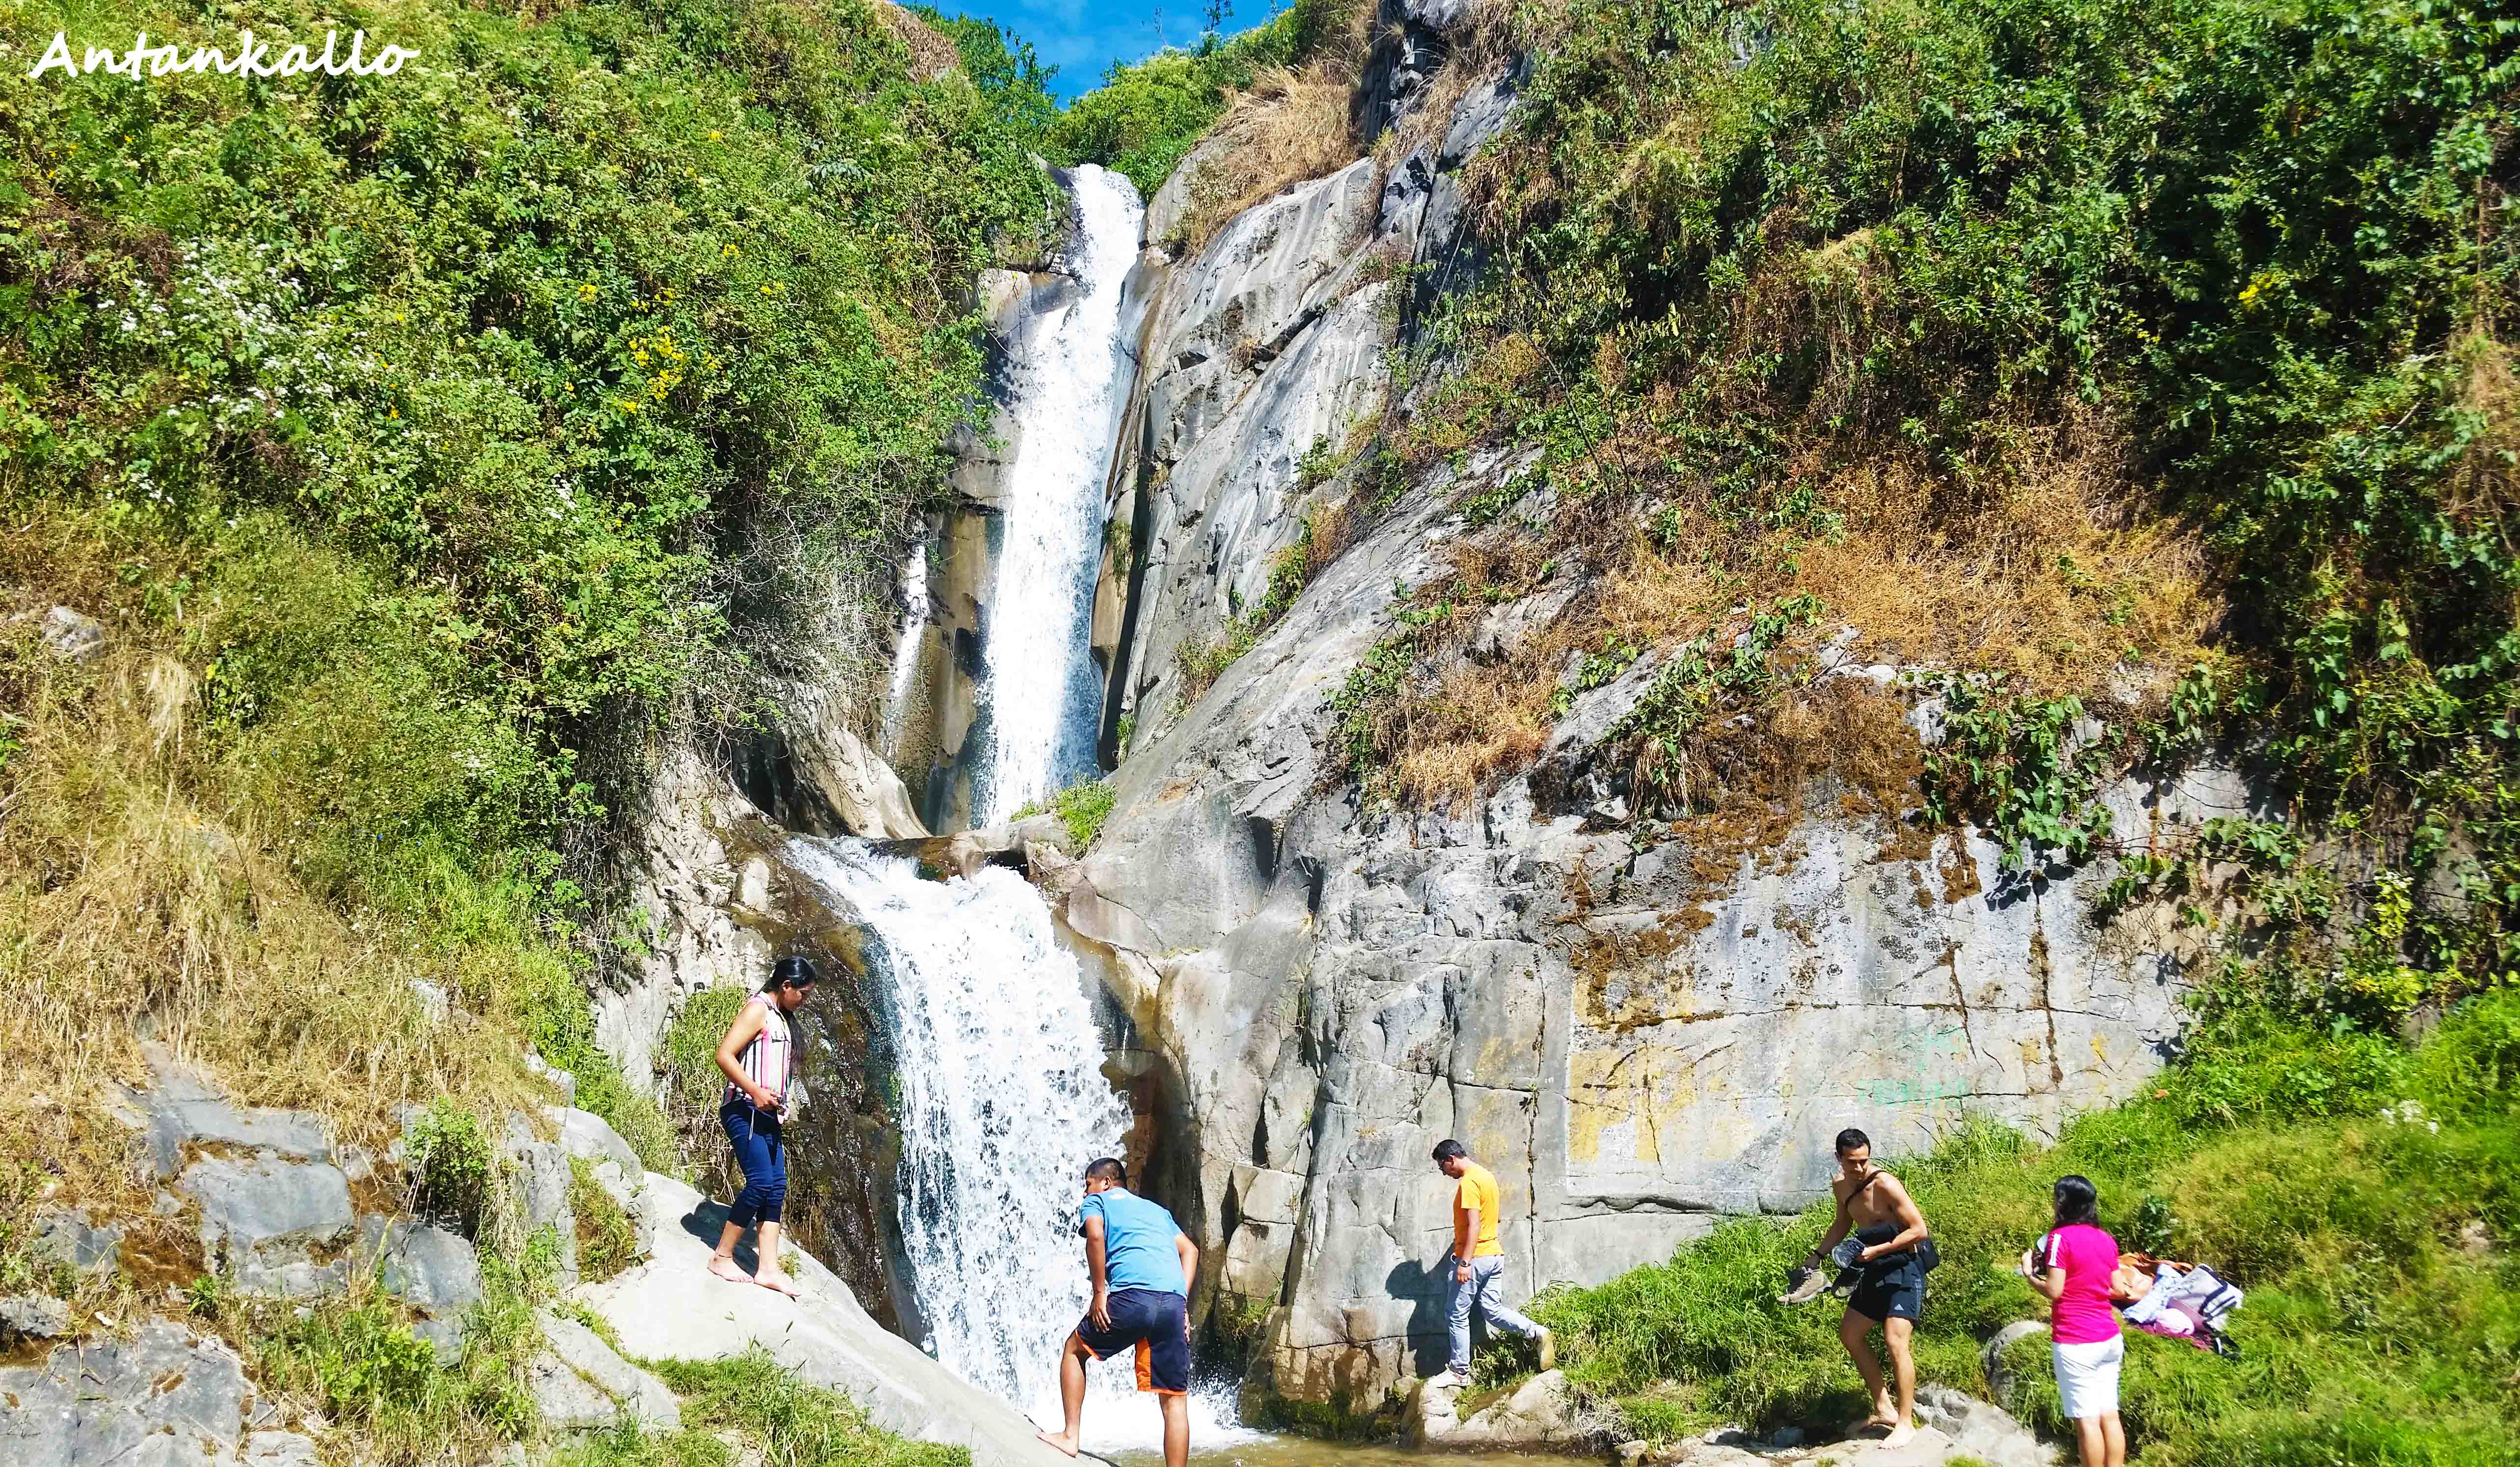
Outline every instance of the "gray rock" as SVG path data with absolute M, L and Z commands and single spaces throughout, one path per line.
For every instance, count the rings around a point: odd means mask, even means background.
M 2125 918 L 2103 929 L 2085 913 L 2115 871 L 2107 859 L 2031 888 L 2002 879 L 1993 843 L 1972 833 L 1912 853 L 1889 822 L 1841 818 L 1829 794 L 1778 843 L 1642 842 L 1626 828 L 1586 828 L 1622 797 L 1600 742 L 1659 668 L 1647 660 L 1560 719 L 1541 770 L 1449 810 L 1392 816 L 1360 806 L 1322 762 L 1335 735 L 1328 698 L 1388 628 L 1392 587 L 1429 577 L 1453 499 L 1506 471 L 1477 458 L 1405 493 L 1196 703 L 1157 730 L 1114 775 L 1115 812 L 1070 882 L 1060 914 L 1095 975 L 1182 1089 L 1181 1155 L 1201 1158 L 1193 1237 L 1223 1263 L 1234 1296 L 1284 1302 L 1270 1313 L 1261 1373 L 1279 1395 L 1311 1401 L 1373 1392 L 1442 1365 L 1442 1284 L 1429 1267 L 1449 1231 L 1448 1190 L 1425 1157 L 1435 1139 L 1457 1135 L 1496 1171 L 1505 1192 L 1508 1297 L 1605 1279 L 1704 1234 L 1721 1215 L 1795 1209 L 1822 1192 L 1836 1129 L 1864 1125 L 1893 1157 L 1924 1148 L 1962 1112 L 1995 1115 L 2038 1133 L 2139 1087 L 2181 1029 L 2185 989 L 2176 934 Z M 2205 806 L 2186 786 L 2127 783 L 2107 794 L 2126 828 L 2195 819 Z M 1244 1168 L 1296 1178 L 1291 1218 L 1223 1213 Z M 1239 562 L 1184 543 L 1179 605 L 1212 594 Z M 1148 595 L 1172 598 L 1173 561 L 1149 568 Z M 1141 696 L 1162 697 L 1162 675 L 1130 671 Z M 1192 442 L 1164 492 L 1182 494 Z
M 1560 1370 L 1538 1373 L 1510 1394 L 1464 1419 L 1456 1414 L 1461 1391 L 1418 1383 L 1413 1388 L 1403 1417 L 1404 1445 L 1441 1450 L 1488 1451 L 1497 1450 L 1571 1451 L 1599 1448 L 1613 1438 L 1610 1421 L 1585 1411 Z
M 795 1300 L 753 1286 L 725 1283 L 706 1272 L 712 1244 L 692 1234 L 695 1225 L 713 1235 L 724 1211 L 675 1179 L 651 1173 L 644 1180 L 667 1214 L 685 1223 L 660 1229 L 655 1258 L 605 1283 L 581 1286 L 572 1295 L 610 1324 L 628 1355 L 654 1359 L 708 1360 L 734 1358 L 758 1346 L 808 1384 L 840 1391 L 866 1408 L 875 1423 L 914 1439 L 970 1447 L 975 1467 L 1074 1467 L 1040 1442 L 1031 1423 L 1004 1401 L 968 1384 L 866 1314 L 844 1284 L 807 1255 L 790 1248 L 784 1259 L 803 1297 Z
M 576 1091 L 576 1082 L 573 1073 L 551 1065 L 529 1050 L 524 1054 L 524 1063 L 529 1072 L 555 1086 L 561 1092 L 562 1105 L 573 1105 Z
M 232 1458 L 240 1444 L 244 1418 L 255 1396 L 236 1356 L 215 1339 L 197 1339 L 181 1325 L 158 1319 L 142 1326 L 131 1341 L 103 1340 L 57 1348 L 43 1365 L 0 1371 L 0 1459 L 15 1467 L 103 1467 L 107 1464 L 190 1464 Z
M 62 659 L 84 662 L 93 661 L 103 654 L 107 645 L 107 632 L 101 623 L 67 606 L 55 605 L 43 614 L 39 635 L 46 648 Z
M 644 1170 L 635 1151 L 603 1118 L 582 1110 L 547 1107 L 544 1114 L 557 1126 L 559 1142 L 567 1155 L 592 1161 L 609 1161 L 629 1177 L 642 1175 Z
M 257 1158 L 241 1162 L 213 1159 L 193 1163 L 177 1180 L 176 1186 L 200 1206 L 203 1249 L 212 1259 L 280 1247 L 326 1247 L 346 1241 L 355 1222 L 345 1176 L 332 1165 Z
M 443 1367 L 451 1368 L 461 1363 L 464 1351 L 464 1327 L 459 1321 L 451 1319 L 421 1319 L 413 1322 L 411 1330 L 416 1337 L 432 1345 L 437 1363 Z
M 1982 1361 L 1990 1395 L 2000 1401 L 2012 1400 L 2011 1389 L 2016 1371 L 2005 1360 L 2017 1342 L 2048 1332 L 2048 1324 L 2043 1320 L 2025 1319 L 2007 1324 L 1989 1339 L 1982 1352 Z
M 1920 1426 L 1932 1429 L 1951 1442 L 1951 1454 L 2001 1467 L 2054 1467 L 2060 1454 L 2000 1407 L 1946 1386 L 1928 1384 L 1917 1390 L 1916 1412 Z
M 562 1249 L 563 1278 L 573 1282 L 576 1275 L 575 1233 L 567 1196 L 571 1176 L 567 1154 L 559 1143 L 538 1140 L 525 1115 L 511 1111 L 500 1148 L 507 1167 L 510 1202 L 517 1210 L 520 1233 L 528 1234 L 546 1225 L 554 1228 Z
M 33 1237 L 35 1251 L 80 1272 L 108 1270 L 116 1265 L 123 1228 L 113 1224 L 91 1226 L 86 1212 L 75 1210 L 46 1212 L 38 1217 Z
M 152 1045 L 145 1049 L 156 1083 L 154 1089 L 131 1098 L 143 1109 L 151 1160 L 158 1178 L 169 1178 L 184 1170 L 190 1146 L 270 1152 L 299 1161 L 328 1163 L 334 1158 L 330 1140 L 320 1117 L 283 1109 L 236 1107 L 159 1046 Z
M 379 1287 L 430 1315 L 453 1316 L 479 1301 L 483 1293 L 477 1255 L 472 1244 L 456 1233 L 431 1225 L 369 1216 L 361 1219 L 357 1256 L 362 1267 L 373 1267 Z
M 322 1458 L 314 1442 L 305 1436 L 282 1431 L 264 1431 L 251 1433 L 248 1438 L 242 1455 L 243 1467 L 323 1467 Z
M 627 1412 L 644 1427 L 667 1431 L 681 1430 L 680 1405 L 670 1390 L 652 1375 L 626 1362 L 586 1326 L 547 1311 L 539 1316 L 551 1356 L 595 1386 L 620 1411 Z
M 0 1338 L 55 1339 L 68 1334 L 71 1327 L 71 1311 L 64 1301 L 46 1295 L 23 1293 L 0 1298 Z
M 620 1415 L 620 1406 L 607 1394 L 551 1352 L 538 1356 L 527 1367 L 527 1385 L 545 1425 L 557 1430 L 594 1430 L 611 1426 Z

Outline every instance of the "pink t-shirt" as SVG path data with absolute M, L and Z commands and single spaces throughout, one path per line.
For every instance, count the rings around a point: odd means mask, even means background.
M 2040 1272 L 2060 1268 L 2065 1276 L 2063 1291 L 2052 1309 L 2051 1339 L 2058 1345 L 2092 1344 L 2118 1338 L 2121 1331 L 2110 1302 L 2110 1282 L 2120 1258 L 2115 1238 L 2096 1226 L 2077 1223 L 2057 1228 L 2043 1238 L 2034 1260 Z

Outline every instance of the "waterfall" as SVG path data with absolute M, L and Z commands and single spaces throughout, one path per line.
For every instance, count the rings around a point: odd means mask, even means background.
M 1075 1222 L 1085 1166 L 1098 1156 L 1119 1154 L 1130 1113 L 1101 1072 L 1104 1053 L 1076 959 L 1055 942 L 1048 906 L 1021 874 L 996 867 L 944 882 L 922 879 L 912 860 L 884 855 L 862 840 L 797 837 L 788 839 L 786 865 L 864 927 L 869 991 L 890 1049 L 891 1106 L 902 1143 L 896 1219 L 913 1288 L 930 1332 L 922 1344 L 955 1373 L 1007 1399 L 1048 1427 L 1058 1423 L 1058 1352 L 1087 1306 L 1091 1289 Z M 1102 1450 L 1160 1445 L 1160 1421 L 1151 1398 L 1135 1393 L 1132 1363 L 1123 1357 L 1094 1367 L 1086 1443 Z M 1230 1386 L 1193 1397 L 1194 1434 L 1204 1446 L 1252 1438 L 1236 1424 Z
M 1143 207 L 1125 177 L 1086 164 L 1070 174 L 1077 232 L 1063 261 L 1073 278 L 1061 303 L 1031 317 L 1011 346 L 1014 363 L 1006 411 L 1016 427 L 999 559 L 983 621 L 987 680 L 981 692 L 992 743 L 975 781 L 972 823 L 987 824 L 1093 771 L 1102 688 L 1090 654 L 1092 605 L 1105 517 L 1105 487 L 1130 378 L 1128 350 L 1121 329 L 1123 286 L 1136 261 Z

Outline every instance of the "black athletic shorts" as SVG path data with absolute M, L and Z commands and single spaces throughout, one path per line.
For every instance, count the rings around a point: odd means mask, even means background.
M 1187 1300 L 1181 1294 L 1144 1289 L 1123 1289 L 1108 1295 L 1109 1330 L 1097 1329 L 1090 1313 L 1077 1326 L 1076 1335 L 1096 1360 L 1106 1359 L 1134 1346 L 1139 1390 L 1167 1395 L 1185 1394 L 1189 1391 L 1191 1358 L 1186 1320 Z
M 1900 1254 L 1881 1257 L 1863 1267 L 1862 1274 L 1848 1299 L 1848 1309 L 1877 1322 L 1900 1317 L 1913 1322 L 1920 1320 L 1925 1297 L 1925 1270 L 1916 1252 L 1912 1249 Z M 1857 1237 L 1868 1246 L 1895 1237 L 1899 1229 L 1886 1223 L 1859 1230 Z

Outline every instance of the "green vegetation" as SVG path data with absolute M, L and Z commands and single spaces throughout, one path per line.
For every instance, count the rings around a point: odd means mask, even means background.
M 493 1163 L 487 1138 L 477 1117 L 442 1096 L 413 1120 L 406 1134 L 406 1168 L 411 1180 L 411 1208 L 416 1216 L 447 1225 L 469 1237 L 478 1236 L 493 1184 Z
M 589 974 L 638 943 L 635 919 L 606 909 L 618 811 L 644 786 L 653 734 L 676 717 L 776 718 L 759 690 L 832 589 L 879 600 L 889 552 L 944 487 L 945 440 L 975 403 L 983 362 L 968 287 L 977 267 L 1039 253 L 1055 193 L 1027 155 L 1039 123 L 1012 96 L 1022 76 L 911 78 L 916 28 L 858 0 L 621 0 L 510 13 L 417 0 L 386 28 L 425 58 L 394 76 L 293 85 L 212 75 L 48 78 L 0 99 L 0 1034 L 29 1061 L 0 1093 L 0 1155 L 115 1188 L 109 1134 L 19 1123 L 43 1072 L 138 1072 L 127 1031 L 63 1016 L 152 1008 L 183 1019 L 195 1053 L 247 1100 L 318 1108 L 363 1141 L 392 1134 L 394 1109 L 443 1095 L 485 1117 L 538 1094 L 517 1065 L 520 1035 L 658 1170 L 674 1170 L 669 1129 L 594 1046 Z M 128 2 L 0 10 L 0 40 L 29 59 L 62 27 L 75 47 L 151 36 L 233 46 L 236 16 Z M 15 615 L 59 601 L 102 619 L 111 639 L 98 664 L 62 664 Z M 339 18 L 287 0 L 248 18 L 264 40 L 320 32 Z M 412 984 L 443 996 L 461 1021 L 432 1023 Z
M 765 1352 L 757 1351 L 736 1359 L 703 1363 L 668 1361 L 649 1363 L 681 1398 L 686 1428 L 677 1434 L 645 1436 L 628 1429 L 570 1444 L 553 1458 L 556 1467 L 728 1467 L 734 1455 L 715 1433 L 731 1429 L 765 1461 L 787 1467 L 969 1467 L 969 1448 L 909 1441 L 873 1425 L 861 1408 L 837 1393 L 801 1385 Z
M 2520 422 L 2508 348 L 2520 267 L 2510 195 L 2520 22 L 2478 0 L 1888 0 L 1851 6 L 1809 0 L 1581 0 L 1515 11 L 1512 44 L 1541 58 L 1507 132 L 1468 165 L 1469 207 L 1496 258 L 1482 285 L 1436 315 L 1403 379 L 1424 408 L 1386 426 L 1386 451 L 1412 470 L 1485 441 L 1539 449 L 1531 479 L 1557 496 L 1550 524 L 1491 528 L 1529 541 L 1509 566 L 1580 549 L 1605 588 L 1571 615 L 1575 647 L 1662 645 L 1732 606 L 1812 595 L 1904 661 L 1943 666 L 1951 739 L 1922 773 L 1931 813 L 1990 828 L 2019 869 L 2110 850 L 2096 792 L 2127 768 L 2244 747 L 2305 839 L 2355 872 L 2326 903 L 2241 904 L 2231 914 L 2250 957 L 2219 978 L 2305 1021 L 2393 1022 L 2520 972 L 2520 836 L 2512 712 L 2520 700 L 2520 561 L 2506 546 Z M 1427 739 L 1542 741 L 1549 667 L 1491 668 L 1485 700 L 1424 677 L 1397 695 L 1373 768 L 1442 762 Z M 1491 589 L 1460 574 L 1427 595 L 1468 600 Z M 1708 728 L 1690 751 L 1772 735 Z M 1441 716 L 1446 706 L 1483 708 L 1484 729 Z
M 1350 0 L 1296 0 L 1266 23 L 1230 38 L 1221 38 L 1212 27 L 1193 50 L 1167 49 L 1139 63 L 1111 66 L 1099 89 L 1078 97 L 1045 131 L 1045 153 L 1063 164 L 1097 163 L 1124 174 L 1149 199 L 1197 141 L 1226 111 L 1229 90 L 1248 87 L 1263 68 L 1296 66 L 1346 25 Z
M 1013 819 L 1018 820 L 1045 813 L 1054 814 L 1061 821 L 1072 843 L 1080 853 L 1090 847 L 1115 806 L 1116 788 L 1107 778 L 1068 786 L 1053 795 L 1048 802 L 1030 802 L 1016 812 Z
M 583 1281 L 600 1284 L 616 1276 L 636 1261 L 639 1250 L 638 1233 L 628 1214 L 594 1175 L 593 1164 L 581 1157 L 571 1157 L 569 1163 L 571 1176 L 567 1195 L 573 1221 L 579 1275 Z
M 468 1315 L 462 1361 L 452 1370 L 438 1364 L 434 1346 L 412 1333 L 399 1308 L 382 1299 L 357 1296 L 329 1298 L 306 1307 L 262 1306 L 259 1312 L 277 1325 L 254 1342 L 249 1358 L 271 1389 L 305 1399 L 338 1425 L 358 1433 L 372 1461 L 402 1464 L 486 1457 L 495 1443 L 530 1437 L 540 1420 L 524 1379 L 524 1366 L 541 1342 L 534 1304 L 548 1295 L 550 1277 L 529 1278 L 496 1257 L 482 1258 L 484 1298 Z
M 2042 1317 L 2043 1306 L 2010 1267 L 2047 1225 L 2048 1183 L 2071 1171 L 2092 1177 L 2121 1246 L 2160 1245 L 2168 1256 L 2209 1263 L 2248 1292 L 2231 1325 L 2241 1356 L 2229 1362 L 2179 1343 L 2131 1332 L 2124 1403 L 2131 1443 L 2147 1462 L 2490 1463 L 2519 1454 L 2520 1308 L 2512 1201 L 2520 1192 L 2520 992 L 2471 999 L 2414 1051 L 2364 1036 L 2260 1025 L 2211 1027 L 2191 1059 L 2132 1104 L 2075 1119 L 2050 1148 L 1985 1122 L 1958 1130 L 1931 1155 L 1892 1164 L 1915 1195 L 1944 1252 L 1917 1343 L 1920 1377 L 1984 1395 L 1979 1342 L 2012 1319 Z M 1665 1439 L 1720 1422 L 1827 1421 L 1862 1414 L 1859 1383 L 1835 1339 L 1835 1304 L 1777 1305 L 1786 1270 L 1827 1223 L 1825 1203 L 1790 1222 L 1734 1221 L 1674 1258 L 1591 1290 L 1556 1292 L 1534 1311 L 1562 1333 L 1577 1383 L 1619 1403 L 1639 1428 Z M 2006 1404 L 2047 1433 L 2063 1433 L 2043 1337 L 2011 1356 L 2020 1381 Z

